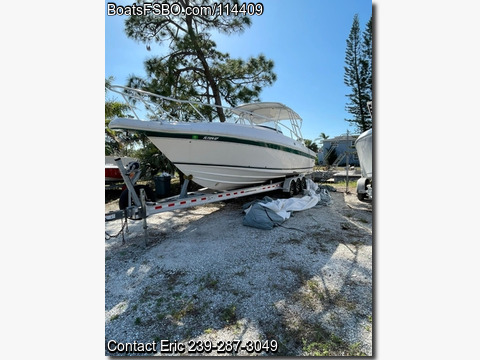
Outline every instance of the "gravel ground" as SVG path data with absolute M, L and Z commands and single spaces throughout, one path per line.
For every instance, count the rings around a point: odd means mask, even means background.
M 209 355 L 278 355 L 297 356 L 326 355 L 335 356 L 372 355 L 373 307 L 372 274 L 372 204 L 358 201 L 355 193 L 330 192 L 332 203 L 297 212 L 282 225 L 269 231 L 243 226 L 242 205 L 253 199 L 243 198 L 155 215 L 148 218 L 149 243 L 145 245 L 141 221 L 129 221 L 124 244 L 121 235 L 105 241 L 105 333 L 106 355 L 182 355 Z M 115 234 L 121 229 L 121 221 L 105 223 L 106 233 Z M 106 204 L 106 211 L 116 208 L 116 202 Z

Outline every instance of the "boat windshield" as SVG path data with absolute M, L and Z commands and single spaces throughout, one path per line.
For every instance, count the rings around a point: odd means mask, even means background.
M 284 134 L 283 133 L 280 129 L 275 128 L 275 126 L 273 125 L 267 126 L 269 125 L 256 125 L 259 127 L 274 131 Z

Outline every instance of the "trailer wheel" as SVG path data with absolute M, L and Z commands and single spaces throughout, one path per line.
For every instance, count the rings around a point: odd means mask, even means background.
M 147 185 L 135 185 L 135 191 L 138 196 L 140 195 L 140 189 L 144 188 L 145 192 L 146 200 L 149 201 L 154 201 L 155 199 L 155 194 L 153 190 Z M 129 206 L 133 205 L 133 200 L 131 204 L 128 204 L 128 195 L 129 191 L 130 190 L 126 189 L 121 193 L 119 200 L 119 209 L 122 210 L 128 207 Z
M 364 181 L 360 182 L 360 179 L 357 183 L 357 196 L 358 200 L 363 201 L 367 198 L 367 187 L 370 183 L 371 182 L 367 179 L 364 179 Z
M 297 193 L 298 194 L 299 194 L 302 192 L 303 184 L 302 186 L 302 181 L 299 177 L 296 181 Z
M 297 187 L 296 182 L 295 180 L 291 180 L 290 182 L 289 191 L 289 196 L 291 197 L 297 194 Z
M 365 199 L 367 195 L 366 193 L 357 193 L 357 196 L 358 200 L 362 201 L 365 200 Z
M 307 188 L 307 182 L 305 177 L 303 177 L 302 180 L 302 188 L 306 190 Z

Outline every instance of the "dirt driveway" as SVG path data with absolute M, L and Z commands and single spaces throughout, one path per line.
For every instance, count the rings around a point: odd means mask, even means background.
M 358 201 L 355 193 L 330 192 L 332 203 L 297 212 L 282 225 L 268 231 L 242 225 L 242 205 L 252 200 L 246 198 L 155 215 L 148 218 L 149 244 L 145 245 L 141 221 L 129 221 L 124 244 L 121 236 L 105 241 L 105 333 L 106 355 L 222 355 L 276 355 L 301 356 L 318 355 L 337 356 L 372 355 L 373 302 L 372 281 L 372 204 Z M 107 234 L 116 234 L 121 227 L 120 220 L 105 224 Z M 106 212 L 116 205 L 106 203 Z

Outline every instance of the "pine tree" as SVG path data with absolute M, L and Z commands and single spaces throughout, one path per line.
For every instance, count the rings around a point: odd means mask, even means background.
M 145 43 L 149 49 L 151 43 L 155 42 L 168 48 L 167 53 L 162 56 L 155 56 L 145 62 L 147 77 L 143 79 L 134 76 L 129 79 L 129 86 L 166 96 L 197 101 L 221 106 L 225 102 L 232 106 L 259 100 L 259 95 L 263 87 L 271 85 L 277 79 L 273 69 L 274 63 L 262 55 L 245 60 L 239 59 L 231 59 L 229 54 L 218 51 L 211 35 L 213 31 L 229 34 L 242 32 L 251 25 L 251 17 L 240 13 L 228 15 L 210 14 L 205 13 L 200 16 L 194 16 L 182 12 L 177 15 L 173 14 L 163 16 L 151 14 L 139 16 L 131 16 L 125 21 L 127 37 Z M 173 6 L 185 8 L 195 6 L 207 6 L 212 4 L 210 0 L 189 0 L 173 1 L 164 1 Z M 205 107 L 202 111 L 204 116 L 210 119 L 217 118 L 221 121 L 225 121 L 225 115 L 221 107 L 214 111 L 209 107 Z M 230 0 L 223 3 L 238 4 L 238 0 Z
M 373 37 L 372 20 L 372 16 L 367 24 L 363 34 L 362 52 L 363 58 L 362 66 L 364 67 L 364 72 L 366 79 L 366 95 L 369 99 L 369 101 L 373 100 L 373 86 L 372 82 L 373 72 L 373 65 L 372 67 L 373 59 Z
M 351 93 L 346 95 L 350 101 L 346 106 L 346 111 L 353 115 L 353 119 L 344 119 L 348 122 L 356 126 L 356 131 L 363 132 L 371 128 L 372 123 L 367 106 L 367 102 L 372 100 L 372 65 L 371 67 L 372 44 L 371 19 L 364 34 L 364 40 L 362 43 L 358 15 L 359 14 L 355 14 L 349 36 L 346 41 L 347 45 L 345 59 L 346 66 L 344 68 L 344 83 L 351 88 Z

